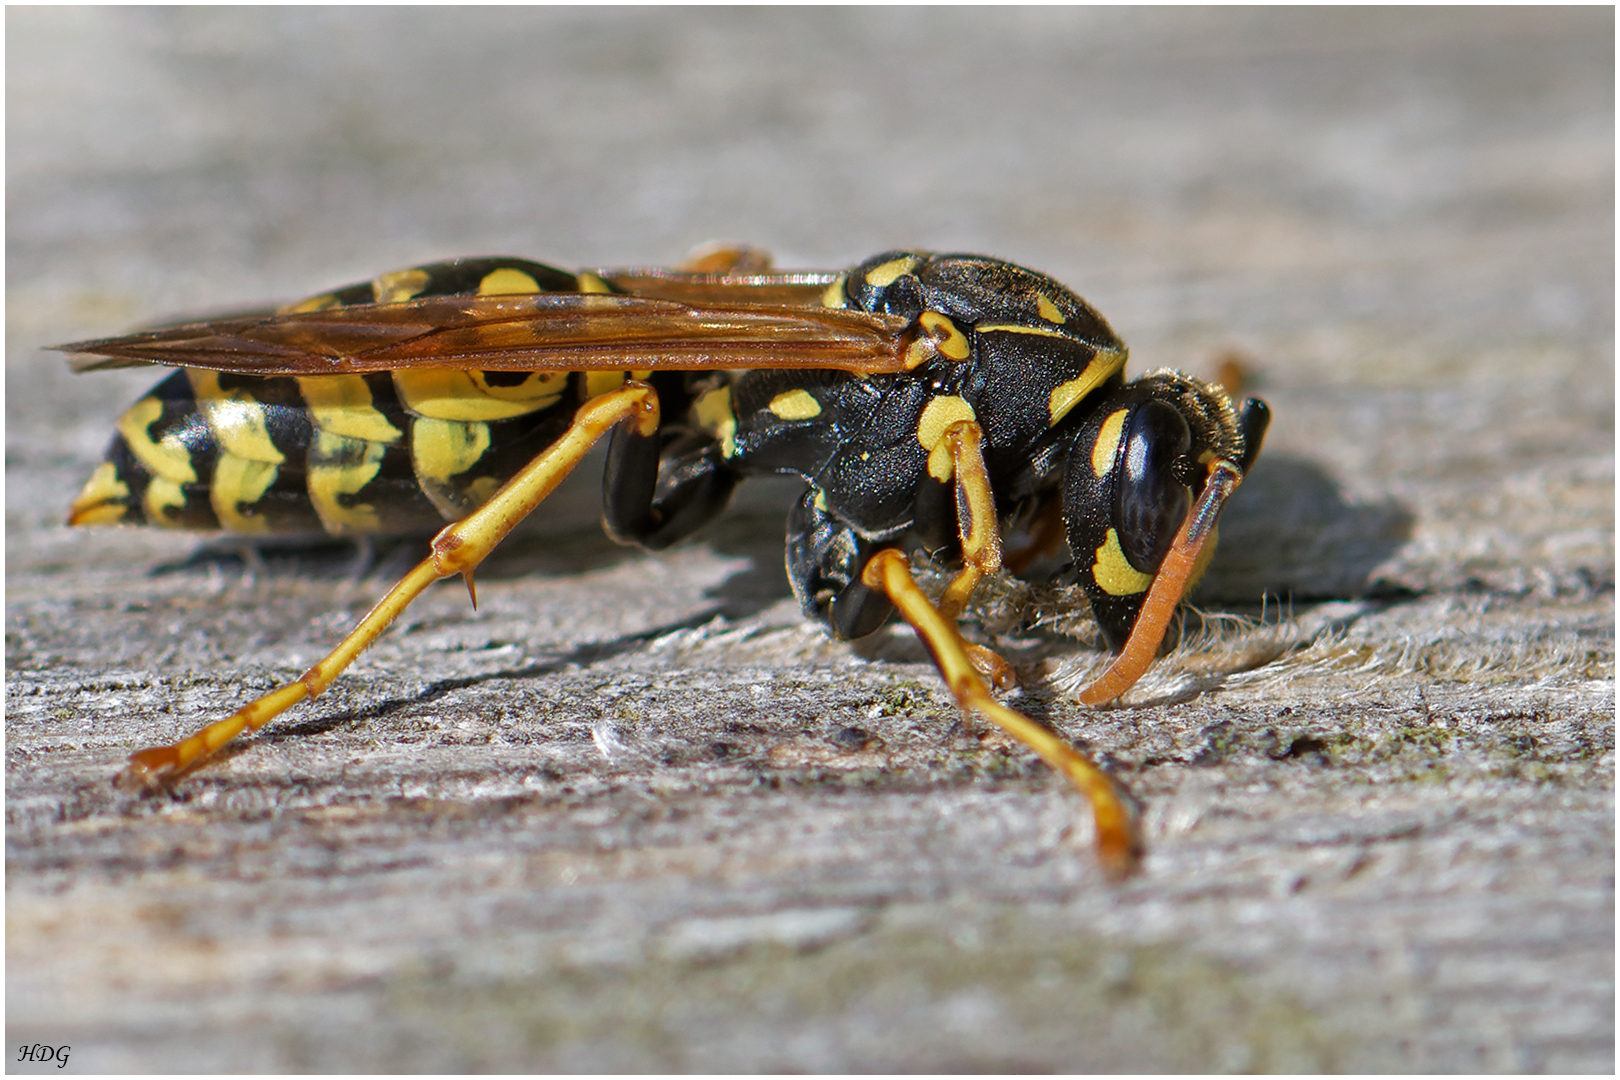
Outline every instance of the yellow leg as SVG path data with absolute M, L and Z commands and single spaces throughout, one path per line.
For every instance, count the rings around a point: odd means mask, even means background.
M 975 421 L 958 421 L 945 430 L 938 449 L 943 453 L 957 492 L 959 533 L 963 566 L 944 591 L 939 607 L 943 616 L 954 623 L 968 604 L 979 581 L 1001 569 L 1002 549 L 993 491 L 982 451 L 983 433 Z M 991 649 L 974 643 L 962 642 L 976 668 L 998 688 L 1007 689 L 1017 685 L 1017 677 L 1011 665 Z
M 434 538 L 431 554 L 410 571 L 361 621 L 335 649 L 295 681 L 253 701 L 225 720 L 216 722 L 177 744 L 146 749 L 134 754 L 118 781 L 123 787 L 153 787 L 197 765 L 244 731 L 256 730 L 303 699 L 318 696 L 425 589 L 438 580 L 462 573 L 471 587 L 473 570 L 509 532 L 547 497 L 603 434 L 622 421 L 633 422 L 642 435 L 656 433 L 659 417 L 656 392 L 644 384 L 634 383 L 583 404 L 567 431 L 468 517 L 445 528 Z
M 958 517 L 963 567 L 946 589 L 939 607 L 945 618 L 955 621 L 966 606 L 978 582 L 985 576 L 995 573 L 1001 569 L 1002 551 L 993 491 L 982 451 L 983 436 L 981 427 L 974 421 L 957 421 L 945 431 L 940 444 L 949 453 L 951 469 L 957 488 Z
M 1039 754 L 1051 766 L 1063 774 L 1090 800 L 1096 825 L 1098 858 L 1105 872 L 1117 881 L 1135 870 L 1141 852 L 1133 818 L 1113 782 L 1091 760 L 1035 721 L 995 700 L 971 661 L 955 623 L 929 601 L 913 579 L 904 555 L 893 549 L 884 549 L 872 557 L 861 576 L 867 587 L 883 590 L 928 646 L 942 675 L 961 709 L 976 711 Z

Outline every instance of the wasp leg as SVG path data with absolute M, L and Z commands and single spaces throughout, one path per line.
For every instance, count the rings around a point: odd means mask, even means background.
M 861 572 L 877 541 L 868 539 L 827 509 L 822 491 L 812 486 L 788 513 L 786 548 L 786 566 L 791 585 L 807 617 L 820 621 L 839 640 L 856 640 L 877 631 L 893 612 L 893 606 L 882 592 L 876 592 L 861 581 Z
M 960 421 L 947 428 L 936 451 L 941 460 L 929 459 L 930 477 L 954 480 L 955 512 L 963 567 L 947 586 L 939 605 L 942 615 L 953 622 L 960 617 L 979 581 L 1002 568 L 1002 550 L 994 497 L 982 451 L 983 432 L 975 421 Z M 1001 690 L 1017 685 L 1017 677 L 1011 665 L 994 651 L 978 644 L 963 642 L 976 668 Z
M 389 626 L 405 607 L 435 581 L 462 573 L 470 584 L 473 570 L 507 534 L 552 492 L 603 434 L 621 422 L 632 424 L 643 434 L 651 434 L 660 423 L 656 393 L 646 384 L 634 383 L 587 402 L 578 411 L 570 428 L 469 516 L 443 529 L 434 539 L 431 554 L 408 573 L 328 655 L 293 682 L 251 702 L 230 717 L 210 725 L 177 744 L 146 749 L 134 754 L 118 781 L 124 787 L 151 787 L 194 767 L 244 731 L 256 730 L 306 697 L 314 698 Z
M 883 549 L 872 557 L 861 576 L 864 583 L 887 596 L 926 644 L 960 708 L 981 714 L 1040 755 L 1049 765 L 1063 774 L 1090 800 L 1095 822 L 1099 862 L 1110 877 L 1119 880 L 1134 871 L 1141 853 L 1134 819 L 1112 780 L 1090 759 L 1025 715 L 996 701 L 971 661 L 955 623 L 930 602 L 914 580 L 904 555 L 893 549 Z
M 741 476 L 724 464 L 718 447 L 706 439 L 697 450 L 681 452 L 681 444 L 661 448 L 660 434 L 644 435 L 632 428 L 621 426 L 611 436 L 603 477 L 603 519 L 609 535 L 618 542 L 635 544 L 650 550 L 661 550 L 693 533 L 725 509 Z
M 983 432 L 975 421 L 958 421 L 947 428 L 934 454 L 942 454 L 951 472 L 942 478 L 932 454 L 929 463 L 930 474 L 941 479 L 955 478 L 957 513 L 963 567 L 947 587 L 939 605 L 942 615 L 954 622 L 966 606 L 977 584 L 984 576 L 996 573 L 1001 568 L 1002 552 L 994 496 L 982 450 Z
M 701 244 L 692 249 L 678 267 L 681 271 L 691 273 L 713 273 L 762 274 L 771 270 L 772 256 L 762 249 L 747 245 L 722 242 Z

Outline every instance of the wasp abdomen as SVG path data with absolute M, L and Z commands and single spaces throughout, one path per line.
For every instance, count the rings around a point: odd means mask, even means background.
M 261 378 L 197 369 L 177 371 L 124 413 L 105 459 L 73 505 L 69 524 L 146 524 L 191 530 L 221 529 L 245 534 L 366 534 L 432 527 L 464 517 L 567 428 L 577 404 L 623 385 L 623 372 L 477 371 L 417 368 L 384 373 Z M 460 260 L 385 274 L 370 282 L 329 292 L 283 308 L 283 313 L 409 300 L 417 297 L 613 290 L 593 274 L 576 275 L 527 260 L 490 258 Z

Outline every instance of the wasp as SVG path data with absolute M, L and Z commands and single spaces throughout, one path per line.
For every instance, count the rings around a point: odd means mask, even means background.
M 471 594 L 476 566 L 605 437 L 603 521 L 613 539 L 656 551 L 687 537 L 718 514 L 745 476 L 785 472 L 805 481 L 786 523 L 786 573 L 805 614 L 841 640 L 871 635 L 897 612 L 924 641 L 959 707 L 999 726 L 1071 780 L 1091 803 L 1101 864 L 1114 876 L 1130 872 L 1142 850 L 1134 818 L 1116 783 L 1088 757 L 991 693 L 1012 680 L 1005 660 L 962 637 L 957 624 L 979 581 L 1003 568 L 1003 537 L 1020 528 L 1035 539 L 1010 565 L 1066 539 L 1078 580 L 1114 661 L 1080 699 L 1094 706 L 1118 697 L 1152 665 L 1179 605 L 1214 551 L 1217 517 L 1257 456 L 1270 414 L 1265 404 L 1170 370 L 1125 381 L 1126 348 L 1097 310 L 1049 276 L 992 257 L 889 250 L 842 272 L 776 272 L 756 249 L 731 246 L 696 255 L 678 268 L 567 271 L 521 258 L 467 258 L 397 271 L 270 311 L 61 346 L 82 370 L 149 364 L 179 368 L 121 416 L 108 453 L 72 506 L 70 525 L 128 523 L 252 534 L 321 532 L 349 536 L 441 525 L 429 552 L 332 651 L 301 676 L 176 744 L 137 751 L 119 780 L 133 789 L 159 787 L 328 685 L 432 582 L 461 574 Z M 907 554 L 923 548 L 954 571 L 937 603 L 919 586 Z

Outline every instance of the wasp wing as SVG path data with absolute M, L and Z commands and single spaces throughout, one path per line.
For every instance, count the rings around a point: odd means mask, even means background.
M 635 296 L 695 303 L 769 305 L 820 308 L 826 290 L 844 275 L 821 271 L 776 272 L 752 274 L 734 272 L 695 272 L 678 268 L 640 267 L 596 270 L 595 274 L 619 290 Z
M 489 370 L 832 368 L 871 372 L 904 371 L 909 323 L 900 317 L 779 302 L 806 291 L 808 284 L 780 285 L 781 294 L 744 288 L 749 300 L 770 298 L 778 303 L 728 302 L 725 282 L 665 285 L 702 300 L 652 296 L 573 293 L 425 297 L 399 303 L 338 306 L 320 310 L 211 321 L 54 347 L 61 351 L 101 358 L 74 361 L 80 371 L 151 364 L 211 369 L 258 376 L 352 374 L 416 367 Z

